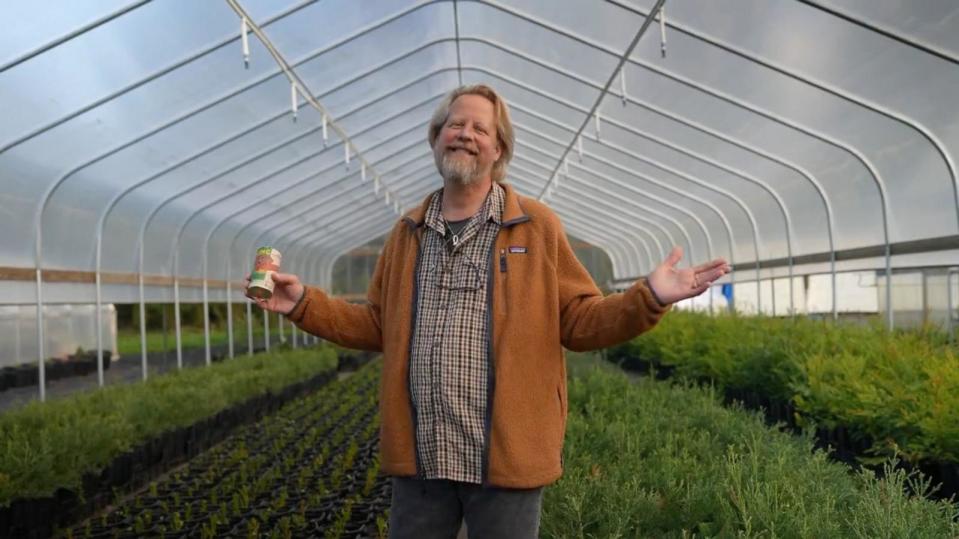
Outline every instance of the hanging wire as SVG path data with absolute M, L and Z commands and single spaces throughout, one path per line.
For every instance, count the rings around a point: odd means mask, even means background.
M 364 182 L 366 181 L 366 166 L 365 162 L 361 162 L 361 168 L 360 166 L 361 172 L 361 181 Z
M 597 131 L 597 140 L 599 135 L 600 121 L 599 108 L 605 95 L 609 93 L 610 87 L 615 81 L 615 77 L 620 71 L 644 34 L 655 19 L 655 13 L 661 9 L 666 0 L 656 0 L 655 4 L 650 10 L 643 23 L 619 59 L 589 112 L 585 116 L 582 124 L 570 140 L 568 145 L 556 161 L 555 167 L 550 174 L 550 180 L 544 185 L 537 198 L 541 199 L 550 187 L 562 161 L 574 147 L 577 138 L 587 127 L 591 117 L 595 116 Z
M 577 148 L 579 159 L 579 160 L 582 164 L 583 158 L 583 150 L 582 135 L 577 136 Z
M 356 152 L 356 156 L 361 163 L 366 163 L 362 156 L 355 147 L 351 149 L 352 143 L 345 130 L 330 119 L 328 111 L 317 100 L 311 91 L 269 39 L 260 27 L 255 24 L 237 0 L 226 0 L 233 10 L 241 19 L 241 32 L 244 43 L 244 58 L 248 59 L 249 52 L 246 37 L 248 31 L 252 31 L 263 44 L 290 82 L 292 87 L 291 95 L 302 94 L 307 104 L 316 109 L 321 115 L 324 146 L 328 145 L 328 125 L 334 132 L 344 143 L 344 155 L 345 165 L 349 171 L 351 152 Z M 293 105 L 294 119 L 297 105 Z M 378 193 L 379 186 L 375 184 L 375 188 Z
M 321 126 L 322 124 L 322 135 L 324 146 L 325 148 L 328 143 L 328 126 L 327 128 L 328 120 L 327 116 L 324 112 L 322 115 Z
M 661 55 L 664 59 L 666 56 L 666 33 L 665 6 L 662 6 L 659 11 L 658 15 L 660 26 L 661 48 Z
M 291 83 L 291 104 L 292 118 L 295 123 L 297 121 L 298 103 L 298 95 L 297 86 L 295 83 Z
M 248 27 L 248 22 L 246 17 L 241 17 L 241 33 L 242 51 L 244 62 L 244 66 L 247 70 L 249 67 L 250 51 L 248 37 L 249 28 Z

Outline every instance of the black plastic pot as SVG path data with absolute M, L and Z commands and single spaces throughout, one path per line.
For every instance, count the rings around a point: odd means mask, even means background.
M 940 494 L 944 494 L 944 498 L 954 495 L 959 495 L 959 464 L 952 462 L 940 462 L 937 467 L 938 474 L 937 481 L 941 483 Z
M 898 467 L 909 473 L 917 472 L 923 474 L 929 481 L 932 492 L 926 493 L 927 497 L 938 500 L 947 499 L 954 497 L 959 497 L 959 463 L 926 460 L 918 463 L 901 462 Z M 882 470 L 876 470 L 881 474 Z
M 338 355 L 337 372 L 354 372 L 367 363 L 376 355 L 372 352 L 349 352 Z
M 98 474 L 86 474 L 82 480 L 85 501 L 81 503 L 79 495 L 65 490 L 49 498 L 15 500 L 9 508 L 0 508 L 0 537 L 32 538 L 49 536 L 55 527 L 63 527 L 82 519 L 113 501 L 113 487 L 126 491 L 138 488 L 185 459 L 191 458 L 227 437 L 238 426 L 249 422 L 279 408 L 282 404 L 320 387 L 334 378 L 335 374 L 327 372 L 286 388 L 278 395 L 269 392 L 247 400 L 189 427 L 169 431 L 117 457 Z M 182 535 L 199 535 L 199 525 L 193 530 L 186 530 Z M 36 367 L 29 371 L 36 377 Z
M 15 384 L 11 387 L 26 387 L 36 385 L 38 384 L 38 373 L 36 365 L 30 366 L 25 365 L 17 369 L 15 376 Z
M 82 361 L 78 361 L 74 364 L 75 374 L 79 376 L 83 376 L 97 371 L 96 360 L 95 357 L 93 361 L 86 360 Z M 109 363 L 108 358 L 104 358 L 104 369 Z
M 53 381 L 74 376 L 83 376 L 97 371 L 97 351 L 89 351 L 79 355 L 69 356 L 67 360 L 55 359 L 46 359 L 44 367 L 46 381 Z M 34 363 L 26 363 L 16 366 L 4 367 L 0 373 L 0 391 L 13 388 L 34 386 L 38 384 L 38 366 Z M 111 364 L 111 351 L 104 351 L 104 370 L 109 369 Z
M 114 529 L 107 527 L 108 528 L 100 527 L 91 527 L 91 533 L 90 535 L 91 539 L 112 539 L 115 535 Z M 82 530 L 80 534 L 74 533 L 75 537 L 84 537 Z
M 351 518 L 344 528 L 344 537 L 356 538 L 359 537 L 371 537 L 370 533 L 371 529 L 375 530 L 375 516 L 371 519 L 364 516 L 362 521 L 355 521 Z
M 664 380 L 672 377 L 675 372 L 675 366 L 661 364 L 657 361 L 649 361 L 644 359 L 626 355 L 609 356 L 615 359 L 615 363 L 625 370 L 639 374 L 648 375 L 654 371 L 656 380 Z

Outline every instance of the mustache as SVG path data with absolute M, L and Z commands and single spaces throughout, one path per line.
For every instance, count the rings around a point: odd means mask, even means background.
M 466 151 L 472 155 L 477 155 L 479 150 L 463 145 L 457 145 L 455 146 L 450 146 L 447 148 L 447 152 L 452 151 L 458 150 L 462 150 Z

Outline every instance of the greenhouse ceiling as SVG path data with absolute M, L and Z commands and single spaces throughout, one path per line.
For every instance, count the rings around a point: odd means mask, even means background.
M 199 298 L 201 281 L 217 290 L 245 275 L 257 245 L 271 244 L 283 252 L 285 268 L 320 284 L 327 282 L 335 257 L 386 232 L 400 215 L 440 185 L 425 136 L 428 118 L 444 94 L 459 84 L 489 83 L 509 100 L 518 142 L 507 180 L 524 194 L 544 200 L 559 212 L 569 232 L 607 250 L 617 278 L 628 280 L 647 272 L 678 244 L 694 262 L 722 256 L 733 263 L 736 282 L 844 270 L 959 264 L 959 3 L 952 0 L 909 2 L 904 0 L 440 1 L 280 0 L 5 2 L 6 33 L 0 34 L 0 244 L 3 303 L 127 301 L 168 298 L 169 283 L 178 281 L 187 301 Z

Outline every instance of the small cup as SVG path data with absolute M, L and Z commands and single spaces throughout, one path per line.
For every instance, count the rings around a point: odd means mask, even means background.
M 257 249 L 253 272 L 251 273 L 250 280 L 246 293 L 247 297 L 267 300 L 272 297 L 275 286 L 272 275 L 280 270 L 281 256 L 281 252 L 268 246 Z

